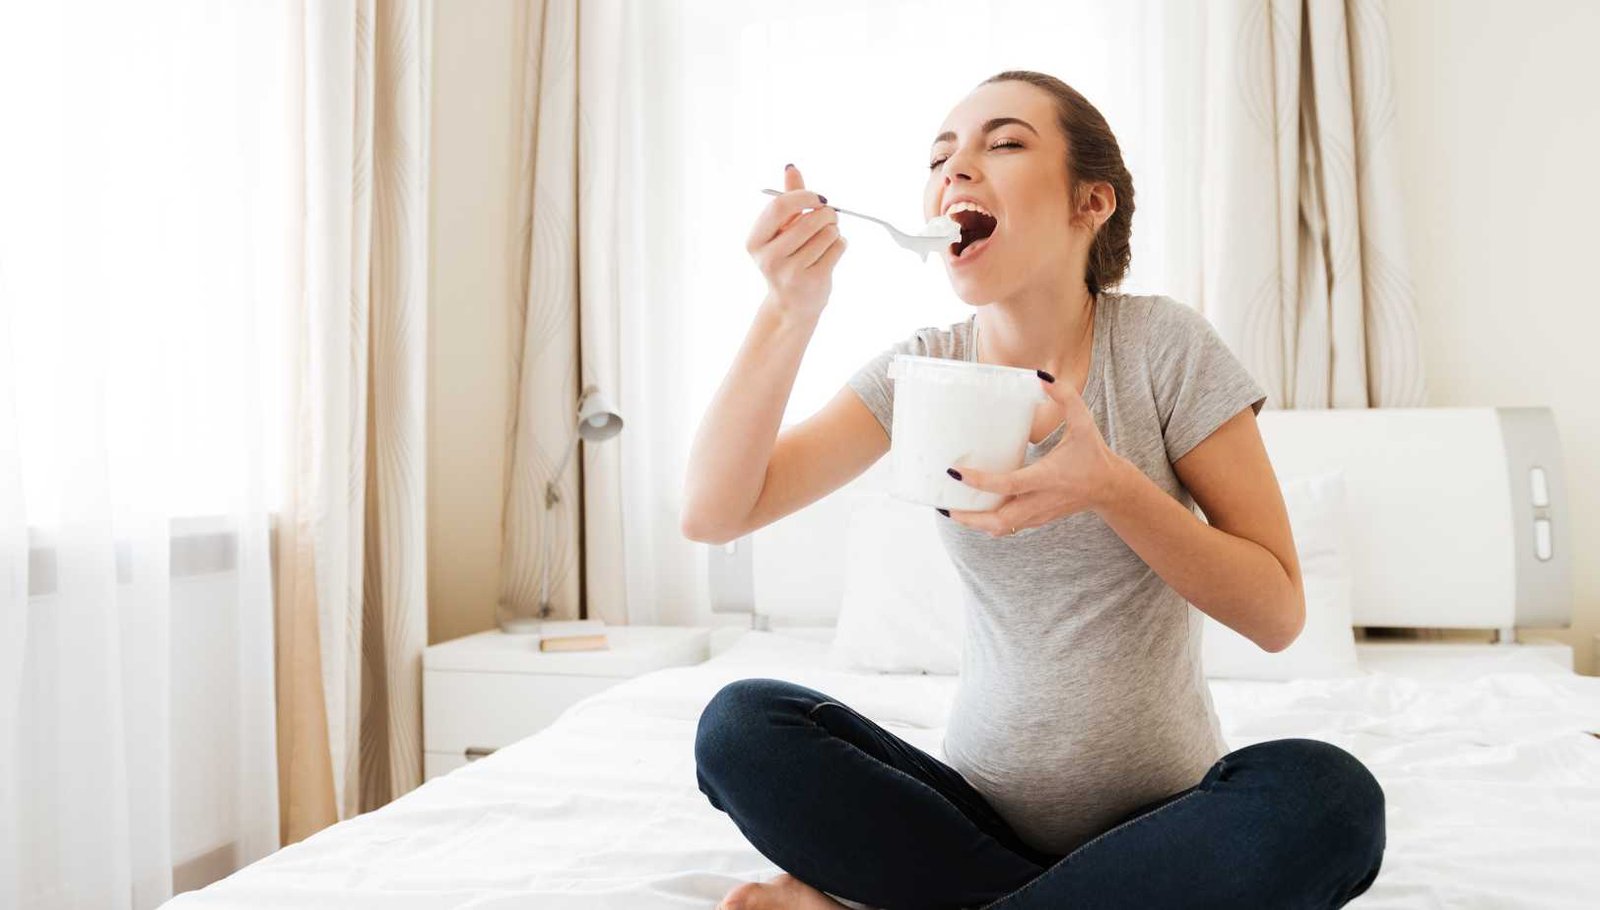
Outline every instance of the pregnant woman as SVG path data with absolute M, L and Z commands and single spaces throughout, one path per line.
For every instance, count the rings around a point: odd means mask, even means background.
M 1363 893 L 1377 877 L 1385 844 L 1384 793 L 1369 771 L 1344 749 L 1312 739 L 1280 739 L 1227 751 L 1199 665 L 1200 609 L 1270 652 L 1288 647 L 1304 624 L 1303 584 L 1284 504 L 1255 421 L 1266 395 L 1197 312 L 1170 299 L 1112 293 L 1129 266 L 1133 188 L 1116 140 L 1098 110 L 1065 83 L 1037 72 L 1005 72 L 984 81 L 952 110 L 932 145 L 923 214 L 953 214 L 963 235 L 944 255 L 952 285 L 974 314 L 953 326 L 924 328 L 872 358 L 819 413 L 779 434 L 781 415 L 845 247 L 834 212 L 788 168 L 785 189 L 758 217 L 747 244 L 771 287 L 699 431 L 691 455 L 682 530 L 696 541 L 727 542 L 794 512 L 853 479 L 888 451 L 894 398 L 886 367 L 896 352 L 1036 369 L 1050 401 L 1037 410 L 1022 469 L 997 475 L 951 464 L 956 480 L 1006 497 L 995 510 L 932 515 L 965 588 L 966 633 L 961 674 L 944 744 L 947 765 L 822 692 L 783 680 L 741 679 L 719 690 L 700 717 L 695 750 L 699 788 L 786 875 L 733 889 L 723 908 L 837 907 L 835 897 L 879 908 L 1333 908 Z

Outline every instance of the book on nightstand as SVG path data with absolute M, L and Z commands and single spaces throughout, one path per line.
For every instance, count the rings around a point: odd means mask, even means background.
M 609 649 L 603 620 L 568 620 L 564 621 L 546 621 L 540 625 L 538 647 L 540 651 L 576 651 Z

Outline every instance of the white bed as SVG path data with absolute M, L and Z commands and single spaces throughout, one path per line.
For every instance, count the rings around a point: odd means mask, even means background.
M 831 694 L 941 759 L 942 732 L 957 680 L 949 675 L 854 673 L 827 662 L 829 628 L 798 623 L 739 634 L 702 665 L 651 672 L 578 703 L 544 731 L 420 787 L 381 810 L 341 823 L 168 905 L 175 910 L 299 908 L 710 908 L 736 883 L 778 873 L 697 790 L 692 749 L 697 717 L 716 690 L 735 678 L 761 676 L 788 678 Z M 1312 737 L 1337 744 L 1361 758 L 1383 785 L 1387 802 L 1387 849 L 1377 882 L 1352 908 L 1572 908 L 1600 906 L 1600 678 L 1578 676 L 1548 649 L 1516 645 L 1361 643 L 1359 677 L 1278 681 L 1210 680 L 1208 684 L 1229 748 L 1285 737 Z M 1411 579 L 1364 578 L 1366 625 L 1423 625 L 1494 629 L 1523 623 L 1563 594 L 1536 574 L 1552 566 L 1493 552 L 1496 540 L 1527 543 L 1524 533 L 1492 527 L 1470 562 L 1459 561 L 1472 533 L 1450 542 L 1459 572 L 1470 574 L 1480 595 L 1455 603 L 1423 595 L 1402 604 L 1382 596 L 1387 584 L 1411 585 Z M 738 583 L 779 590 L 785 567 L 768 564 L 752 577 L 747 564 L 710 566 L 727 603 L 739 604 Z M 1379 491 L 1387 481 L 1360 481 L 1360 464 L 1372 459 L 1410 490 L 1415 484 L 1389 455 L 1351 455 L 1358 496 Z M 1304 463 L 1294 446 L 1307 437 L 1282 425 L 1269 433 L 1275 464 Z M 1526 470 L 1507 441 L 1504 459 L 1483 461 L 1487 472 Z M 1422 434 L 1439 446 L 1456 445 L 1445 419 Z M 1477 521 L 1508 523 L 1523 515 L 1513 493 L 1511 505 Z M 1450 556 L 1418 552 L 1414 557 L 1435 572 Z M 1394 425 L 1353 431 L 1406 441 Z M 1372 510 L 1413 508 L 1395 492 Z M 1564 526 L 1565 514 L 1547 507 L 1531 514 Z M 1430 590 L 1460 591 L 1459 578 L 1439 578 Z M 834 597 L 825 578 L 806 588 L 823 599 Z M 1369 565 L 1392 556 L 1379 547 L 1361 556 Z M 784 597 L 757 595 L 757 604 L 780 605 Z M 786 611 L 790 619 L 817 607 L 814 602 Z M 1421 511 L 1425 520 L 1439 519 L 1431 501 Z M 826 507 L 800 522 L 826 520 Z M 1541 611 L 1545 626 L 1566 622 Z
M 778 873 L 696 789 L 692 749 L 696 719 L 705 702 L 727 681 L 746 676 L 786 677 L 835 695 L 904 738 L 940 757 L 943 724 L 956 680 L 948 676 L 851 673 L 827 668 L 823 644 L 781 630 L 747 633 L 704 665 L 652 672 L 581 702 L 540 733 L 427 784 L 385 808 L 337 825 L 255 864 L 210 888 L 174 899 L 173 910 L 297 908 L 709 908 L 738 881 L 770 877 Z M 1348 906 L 1363 908 L 1588 908 L 1600 900 L 1600 737 L 1600 694 L 1600 678 L 1577 676 L 1541 655 L 1514 648 L 1439 647 L 1418 653 L 1381 654 L 1381 667 L 1360 678 L 1277 682 L 1213 680 L 1210 687 L 1229 747 L 1280 737 L 1305 736 L 1334 742 L 1361 758 L 1384 786 L 1388 809 L 1388 845 L 1382 872 L 1371 890 Z

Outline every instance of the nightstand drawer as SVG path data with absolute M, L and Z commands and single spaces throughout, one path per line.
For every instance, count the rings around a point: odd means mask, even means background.
M 568 707 L 584 698 L 623 682 L 624 678 L 490 672 L 432 671 L 425 673 L 424 698 L 424 749 L 428 752 L 465 757 L 466 749 L 498 749 L 525 737 L 554 721 Z

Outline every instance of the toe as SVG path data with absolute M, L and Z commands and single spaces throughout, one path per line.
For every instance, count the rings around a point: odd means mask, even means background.
M 729 891 L 717 906 L 716 910 L 753 910 L 756 905 L 752 899 L 761 887 L 758 883 L 746 882 Z

